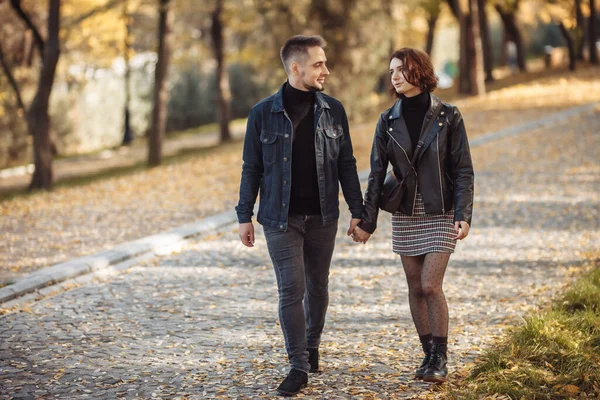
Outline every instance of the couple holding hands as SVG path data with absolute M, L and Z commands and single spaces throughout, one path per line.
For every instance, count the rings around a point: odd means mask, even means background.
M 289 373 L 277 389 L 279 395 L 297 394 L 308 383 L 308 373 L 319 371 L 319 347 L 328 305 L 328 280 L 339 216 L 339 186 L 352 214 L 348 234 L 357 242 L 366 243 L 376 229 L 379 208 L 392 213 L 392 248 L 400 257 L 408 284 L 410 310 L 425 355 L 415 372 L 415 378 L 440 383 L 447 379 L 448 308 L 442 288 L 443 279 L 450 256 L 458 241 L 469 234 L 473 203 L 474 174 L 464 122 L 457 108 L 442 101 L 431 93 L 438 84 L 428 54 L 416 49 L 403 48 L 391 54 L 389 68 L 392 91 L 398 99 L 392 107 L 382 113 L 377 124 L 370 159 L 370 171 L 367 190 L 363 201 L 345 110 L 339 101 L 323 93 L 325 81 L 329 73 L 324 48 L 326 44 L 321 36 L 295 36 L 287 40 L 280 53 L 288 78 L 278 92 L 255 105 L 249 114 L 243 152 L 243 162 L 239 201 L 236 207 L 241 242 L 248 247 L 254 246 L 253 208 L 260 191 L 260 200 L 257 221 L 262 225 L 278 286 L 280 322 L 291 367 Z

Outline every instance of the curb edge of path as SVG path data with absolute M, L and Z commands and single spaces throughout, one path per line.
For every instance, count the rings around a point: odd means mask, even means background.
M 14 283 L 0 288 L 0 305 L 49 286 L 55 285 L 76 277 L 96 272 L 103 269 L 111 268 L 132 259 L 141 257 L 146 258 L 159 255 L 169 249 L 182 244 L 193 237 L 212 232 L 236 222 L 237 218 L 235 211 L 227 211 L 154 235 L 135 240 L 95 254 L 81 257 L 41 269 L 21 278 Z M 600 105 L 599 101 L 578 106 L 529 122 L 479 136 L 470 141 L 470 148 L 482 146 L 490 142 L 548 126 L 565 120 L 572 117 L 594 111 Z M 369 174 L 369 170 L 359 172 L 359 179 L 363 182 L 367 180 Z
M 234 211 L 229 211 L 204 218 L 196 222 L 188 224 L 154 235 L 149 236 L 122 244 L 111 249 L 94 254 L 73 259 L 41 269 L 23 277 L 12 284 L 0 288 L 0 305 L 19 297 L 82 275 L 96 272 L 103 269 L 110 268 L 135 258 L 145 258 L 162 254 L 170 249 L 180 246 L 189 239 L 202 234 L 211 233 L 238 220 Z

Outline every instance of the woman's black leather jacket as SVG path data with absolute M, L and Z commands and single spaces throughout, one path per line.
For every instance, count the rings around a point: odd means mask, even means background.
M 365 199 L 365 208 L 361 216 L 360 228 L 370 233 L 374 232 L 376 228 L 382 187 L 390 163 L 399 182 L 404 179 L 406 188 L 398 211 L 409 216 L 413 214 L 417 190 L 422 194 L 426 214 L 439 214 L 454 209 L 454 220 L 471 222 L 474 192 L 474 175 L 472 161 L 464 123 L 459 110 L 454 106 L 442 102 L 438 97 L 431 95 L 430 107 L 425 117 L 417 148 L 418 156 L 414 163 L 411 163 L 413 156 L 411 139 L 401 112 L 401 100 L 397 101 L 392 107 L 381 114 L 376 130 L 370 160 L 371 167 Z

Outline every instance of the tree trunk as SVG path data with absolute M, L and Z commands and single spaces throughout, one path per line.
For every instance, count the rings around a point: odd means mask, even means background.
M 568 50 L 569 64 L 569 70 L 574 71 L 576 68 L 576 55 L 575 51 L 574 42 L 570 34 L 562 21 L 558 24 L 561 32 L 567 43 Z
M 45 44 L 43 39 L 38 29 L 36 28 L 31 19 L 23 10 L 21 6 L 21 0 L 9 0 L 14 10 L 19 16 L 31 31 L 34 37 L 37 48 L 42 59 L 44 56 L 44 48 Z
M 33 137 L 35 169 L 28 189 L 49 189 L 53 183 L 52 160 L 52 145 L 50 137 L 50 118 L 48 112 L 50 95 L 53 86 L 56 68 L 60 53 L 59 33 L 60 23 L 60 0 L 49 0 L 48 27 L 47 41 L 44 47 L 40 77 L 34 98 L 26 115 L 29 132 Z
M 426 41 L 425 52 L 431 56 L 432 52 L 434 37 L 435 32 L 435 28 L 438 17 L 438 15 L 432 15 L 430 14 L 427 19 L 428 27 L 427 37 Z
M 226 142 L 231 140 L 231 135 L 229 127 L 231 111 L 231 94 L 228 73 L 225 63 L 224 50 L 223 23 L 222 22 L 223 0 L 217 0 L 216 8 L 212 14 L 212 23 L 211 30 L 213 49 L 217 63 L 216 72 L 217 90 L 218 116 L 220 131 L 220 138 L 221 142 Z
M 124 54 L 125 69 L 124 82 L 125 97 L 124 112 L 124 131 L 122 145 L 130 145 L 133 140 L 133 135 L 130 122 L 130 108 L 129 108 L 131 96 L 131 90 L 130 86 L 131 76 L 131 69 L 129 60 L 130 58 L 132 39 L 131 34 L 131 18 L 128 9 L 129 0 L 124 0 L 123 5 L 123 15 L 125 22 Z
M 590 62 L 595 65 L 599 64 L 598 63 L 598 54 L 596 46 L 597 36 L 597 31 L 596 27 L 597 21 L 597 12 L 595 4 L 595 0 L 590 0 L 590 16 L 588 24 L 588 39 L 590 58 Z
M 485 80 L 484 66 L 482 45 L 482 41 L 479 23 L 479 14 L 478 4 L 479 0 L 469 0 L 471 26 L 472 46 L 472 61 L 470 71 L 470 78 L 471 94 L 479 96 L 484 95 L 486 92 L 484 80 Z
M 505 12 L 497 3 L 495 7 L 501 18 L 506 36 L 508 40 L 512 40 L 515 44 L 517 49 L 517 62 L 520 72 L 526 72 L 526 59 L 524 43 L 521 32 L 516 20 L 515 11 Z
M 11 87 L 14 91 L 18 106 L 21 110 L 25 111 L 25 106 L 23 102 L 19 88 L 15 78 L 4 56 L 3 48 L 0 42 L 0 64 L 8 80 Z
M 23 47 L 23 52 L 22 67 L 32 68 L 33 60 L 35 45 L 33 38 L 33 34 L 31 30 L 27 30 L 24 34 Z
M 469 40 L 470 24 L 468 16 L 465 16 L 460 7 L 458 0 L 447 0 L 453 14 L 459 23 L 460 29 L 460 36 L 459 41 L 460 45 L 459 56 L 459 93 L 467 94 L 471 94 L 471 89 L 469 77 L 470 64 L 469 63 L 469 46 L 470 38 Z
M 586 36 L 585 19 L 582 12 L 581 7 L 581 0 L 575 0 L 575 5 L 576 19 L 577 29 L 576 52 L 577 60 L 584 61 L 584 51 L 586 40 Z
M 467 31 L 466 35 L 467 55 L 467 63 L 468 67 L 466 70 L 466 74 L 468 83 L 465 87 L 465 91 L 462 93 L 469 94 L 474 94 L 477 90 L 475 86 L 476 84 L 476 61 L 475 41 L 473 29 L 473 24 L 472 13 L 470 12 L 464 16 L 466 23 L 466 27 Z M 469 0 L 468 6 L 471 8 L 471 0 Z
M 171 0 L 159 0 L 159 21 L 158 40 L 159 44 L 158 49 L 158 59 L 155 70 L 155 79 L 153 99 L 154 106 L 153 107 L 152 124 L 148 141 L 149 147 L 149 152 L 148 165 L 153 166 L 161 165 L 162 160 L 162 149 L 163 139 L 165 135 L 168 94 L 166 86 L 166 79 L 168 71 L 170 52 L 171 29 L 172 23 Z
M 489 82 L 494 80 L 493 75 L 493 52 L 490 35 L 486 6 L 487 0 L 478 0 L 479 18 L 479 27 L 481 34 L 481 42 L 482 46 L 485 75 L 485 81 Z

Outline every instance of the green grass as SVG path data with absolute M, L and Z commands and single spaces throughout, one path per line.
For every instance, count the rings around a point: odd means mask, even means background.
M 494 395 L 504 395 L 502 398 L 536 400 L 541 399 L 596 398 L 600 397 L 600 259 L 591 262 L 591 271 L 581 278 L 546 310 L 526 318 L 523 325 L 511 329 L 505 339 L 486 353 L 464 381 L 447 388 L 448 398 L 461 400 L 493 398 Z

